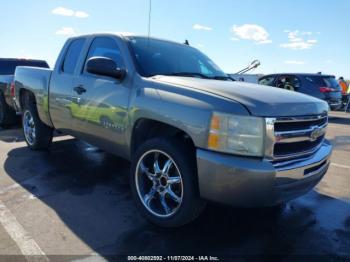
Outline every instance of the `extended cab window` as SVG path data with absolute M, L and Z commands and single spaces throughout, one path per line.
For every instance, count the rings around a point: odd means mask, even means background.
M 85 67 L 88 60 L 93 57 L 104 57 L 112 59 L 117 65 L 120 69 L 125 67 L 124 62 L 122 58 L 121 52 L 118 46 L 116 41 L 114 39 L 107 37 L 97 37 L 93 42 L 88 53 L 86 60 Z
M 67 52 L 63 63 L 62 70 L 64 73 L 73 74 L 75 69 L 77 65 L 78 60 L 82 52 L 85 41 L 85 39 L 76 39 L 78 40 L 73 40 L 70 45 Z

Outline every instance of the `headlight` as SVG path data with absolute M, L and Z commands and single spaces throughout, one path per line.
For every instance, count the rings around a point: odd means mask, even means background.
M 208 141 L 208 149 L 228 153 L 251 156 L 263 156 L 264 152 L 264 119 L 256 117 L 237 116 L 214 112 L 212 116 L 209 132 Z

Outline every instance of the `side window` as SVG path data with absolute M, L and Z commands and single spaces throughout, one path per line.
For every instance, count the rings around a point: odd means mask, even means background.
M 85 42 L 85 39 L 76 39 L 78 40 L 73 40 L 68 48 L 62 67 L 62 71 L 65 73 L 69 74 L 73 74 L 79 58 L 82 52 L 83 47 Z
M 265 77 L 259 80 L 259 84 L 262 85 L 274 86 L 273 85 L 273 84 L 275 77 L 273 76 L 268 76 L 270 77 Z
M 213 72 L 209 70 L 207 66 L 205 64 L 204 65 L 202 61 L 198 61 L 200 68 L 201 73 L 205 75 L 212 75 L 213 73 Z
M 298 91 L 301 85 L 300 80 L 295 76 L 290 75 L 288 76 L 283 76 L 279 77 L 277 81 L 276 82 L 276 87 L 292 91 Z
M 101 57 L 106 57 L 111 59 L 116 63 L 119 68 L 124 68 L 125 66 L 124 62 L 122 58 L 121 52 L 116 42 L 116 41 L 111 38 L 107 37 L 99 37 L 94 39 L 91 46 L 86 59 L 85 66 L 86 68 L 86 62 L 92 57 L 100 56 Z M 85 72 L 85 67 L 84 70 Z

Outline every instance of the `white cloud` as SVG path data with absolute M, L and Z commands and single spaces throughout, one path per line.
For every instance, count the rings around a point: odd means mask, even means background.
M 318 41 L 314 39 L 309 39 L 311 40 L 307 40 L 307 43 L 316 44 Z
M 331 59 L 328 59 L 324 61 L 325 63 L 330 64 L 334 63 L 335 62 Z
M 89 17 L 89 14 L 83 11 L 76 11 L 75 14 L 76 17 L 81 18 L 85 18 Z
M 194 24 L 193 27 L 193 29 L 198 30 L 202 30 L 209 31 L 214 30 L 210 27 L 198 24 Z
M 302 32 L 301 35 L 310 35 L 308 36 L 312 35 L 312 32 L 308 32 L 310 31 L 306 32 Z
M 288 48 L 296 50 L 300 50 L 307 49 L 311 48 L 313 45 L 313 44 L 305 42 L 290 42 L 292 43 L 287 43 L 279 45 L 283 48 Z
M 90 15 L 89 14 L 83 11 L 74 11 L 74 10 L 63 7 L 57 7 L 52 10 L 52 14 L 56 15 L 65 16 L 74 16 L 78 18 L 86 18 Z
M 52 10 L 52 14 L 64 16 L 73 16 L 75 12 L 73 10 L 62 7 L 58 7 Z
M 231 31 L 234 35 L 235 38 L 243 39 L 248 40 L 254 41 L 261 44 L 265 44 L 273 42 L 269 39 L 269 34 L 265 28 L 261 26 L 254 24 L 243 24 L 245 25 L 238 26 L 234 25 L 231 29 Z
M 313 47 L 318 41 L 315 39 L 305 39 L 306 36 L 309 36 L 313 34 L 312 32 L 301 32 L 298 30 L 294 30 L 296 31 L 291 31 L 285 32 L 289 34 L 287 35 L 288 41 L 290 42 L 281 44 L 280 47 L 285 48 L 287 48 L 296 50 L 300 50 L 309 49 Z
M 289 41 L 292 42 L 301 42 L 304 40 L 301 38 L 293 37 L 295 38 L 290 38 Z
M 285 64 L 289 64 L 300 65 L 305 64 L 305 62 L 300 60 L 288 60 L 284 61 Z
M 56 31 L 56 35 L 63 35 L 68 36 L 77 34 L 76 33 L 76 31 L 71 27 L 64 27 L 60 28 L 60 29 Z

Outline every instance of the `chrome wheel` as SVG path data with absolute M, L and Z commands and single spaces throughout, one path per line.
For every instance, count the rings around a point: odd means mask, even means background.
M 33 145 L 35 142 L 36 137 L 35 132 L 35 125 L 34 120 L 32 115 L 29 111 L 25 111 L 24 115 L 23 116 L 23 128 L 25 137 L 28 144 Z
M 165 153 L 159 150 L 151 150 L 142 155 L 137 164 L 135 174 L 135 182 L 138 195 L 143 205 L 149 212 L 158 217 L 169 217 L 175 214 L 182 204 L 183 198 L 183 185 L 181 173 L 173 159 Z

